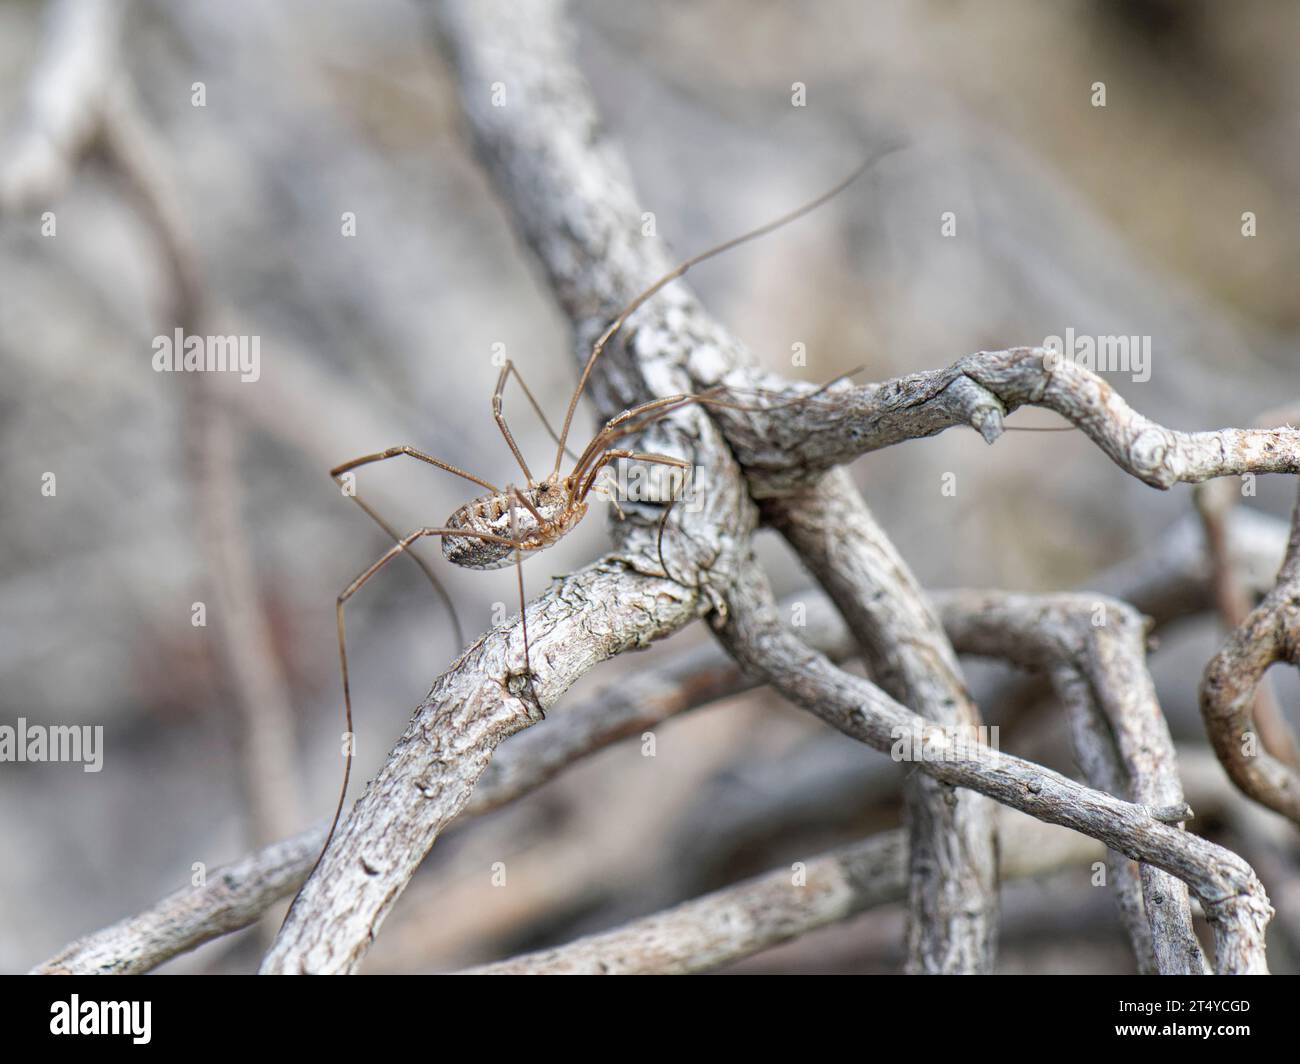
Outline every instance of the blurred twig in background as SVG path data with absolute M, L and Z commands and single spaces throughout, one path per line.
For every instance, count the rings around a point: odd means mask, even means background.
M 163 261 L 166 295 L 158 322 L 160 334 L 168 337 L 178 328 L 187 336 L 203 336 L 211 318 L 204 307 L 198 258 L 162 150 L 142 119 L 132 86 L 120 72 L 118 41 L 126 0 L 58 0 L 50 6 L 47 50 L 34 75 L 26 124 L 0 175 L 0 207 L 11 211 L 37 201 L 50 202 L 87 156 L 98 152 L 122 180 L 153 235 Z M 258 600 L 257 585 L 242 523 L 238 437 L 226 409 L 211 394 L 220 385 L 207 374 L 197 373 L 185 381 L 182 446 L 195 502 L 194 523 L 204 562 L 204 598 L 211 601 L 218 679 L 243 717 L 238 732 L 244 758 L 250 841 L 260 845 L 285 836 L 300 819 L 293 769 L 292 709 Z

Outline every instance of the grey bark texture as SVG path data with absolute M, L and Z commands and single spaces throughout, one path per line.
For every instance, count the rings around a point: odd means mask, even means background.
M 487 634 L 438 682 L 377 780 L 367 789 L 300 896 L 262 970 L 353 972 L 391 904 L 437 836 L 466 801 L 498 741 L 529 723 L 583 672 L 607 657 L 666 635 L 698 616 L 709 615 L 729 653 L 792 700 L 869 745 L 889 750 L 894 729 L 923 729 L 926 723 L 873 684 L 841 672 L 779 624 L 765 577 L 750 557 L 748 540 L 760 517 L 751 498 L 778 499 L 868 449 L 968 423 L 995 439 L 1005 413 L 1025 403 L 1049 406 L 1073 420 L 1122 467 L 1154 486 L 1250 469 L 1296 471 L 1300 442 L 1284 431 L 1175 434 L 1135 414 L 1094 374 L 1053 364 L 1042 350 L 1019 350 L 967 358 L 949 370 L 866 389 L 839 388 L 798 408 L 801 416 L 725 413 L 724 438 L 697 409 L 672 416 L 648 434 L 647 447 L 692 461 L 703 506 L 675 520 L 664 543 L 671 579 L 657 566 L 647 525 L 633 519 L 618 531 L 619 553 L 559 583 L 528 608 L 540 708 L 528 701 L 514 668 L 522 650 L 515 625 Z M 446 4 L 439 7 L 439 26 L 457 72 L 467 120 L 488 168 L 575 329 L 579 358 L 621 305 L 670 266 L 655 242 L 640 237 L 629 175 L 572 60 L 570 40 L 555 5 Z M 989 821 L 976 800 L 958 817 L 939 809 L 960 785 L 1050 821 L 1069 825 L 1190 884 L 1216 927 L 1216 971 L 1264 971 L 1263 930 L 1272 911 L 1250 868 L 1238 858 L 1153 817 L 1150 808 L 1095 791 L 1025 762 L 980 748 L 962 750 L 960 760 L 922 761 L 917 767 L 944 787 L 918 786 L 910 800 L 912 838 L 935 839 L 931 869 L 914 884 L 914 928 L 909 964 L 917 970 L 976 970 L 991 957 Z M 604 416 L 648 398 L 720 381 L 741 389 L 772 385 L 746 369 L 745 352 L 676 284 L 629 319 L 621 346 L 597 369 L 592 388 Z M 885 682 L 944 720 L 973 720 L 953 654 L 923 604 L 873 616 L 858 606 L 848 620 L 855 637 L 882 660 L 884 649 L 908 639 L 917 652 Z M 920 594 L 897 563 L 891 591 Z M 833 479 L 818 488 L 845 505 L 846 484 Z M 958 919 L 953 901 L 975 897 L 974 919 Z M 505 107 L 492 103 L 493 83 L 505 84 Z M 984 843 L 974 852 L 953 843 L 962 836 Z M 878 565 L 897 557 L 877 545 Z M 839 580 L 832 591 L 848 602 L 849 592 Z M 592 640 L 578 647 L 575 627 Z
M 711 970 L 879 905 L 908 899 L 915 870 L 907 855 L 909 833 L 899 831 L 875 837 L 723 889 L 608 932 L 579 939 L 564 946 L 473 969 L 471 974 L 689 974 Z M 1094 841 L 1021 817 L 1003 808 L 998 818 L 1008 837 L 998 872 L 1004 880 L 1029 878 L 1095 860 L 1102 852 Z
M 1061 413 L 1125 471 L 1154 487 L 1246 472 L 1300 472 L 1300 433 L 1291 428 L 1185 433 L 1166 429 L 1135 412 L 1098 377 L 1035 347 L 968 355 L 947 368 L 877 384 L 836 386 L 802 404 L 787 405 L 810 389 L 757 373 L 745 351 L 679 282 L 639 309 L 595 371 L 591 390 L 602 418 L 650 398 L 725 384 L 782 410 L 680 410 L 645 433 L 642 447 L 690 461 L 700 506 L 675 508 L 659 553 L 656 506 L 630 506 L 604 559 L 556 582 L 526 607 L 534 684 L 525 679 L 522 628 L 517 618 L 479 637 L 436 682 L 381 770 L 342 823 L 264 960 L 263 972 L 353 973 L 425 854 L 457 816 L 485 811 L 526 793 L 586 754 L 701 703 L 763 682 L 859 742 L 888 753 L 900 734 L 923 734 L 940 756 L 918 759 L 906 789 L 907 832 L 860 843 L 809 862 L 810 888 L 794 894 L 784 869 L 570 946 L 484 969 L 507 971 L 702 971 L 880 902 L 907 897 L 909 971 L 990 972 L 996 959 L 999 803 L 1110 847 L 1119 903 L 1141 969 L 1171 973 L 1209 970 L 1191 928 L 1190 888 L 1215 931 L 1214 972 L 1265 972 L 1264 932 L 1273 911 L 1248 863 L 1183 829 L 1187 811 L 1170 738 L 1145 663 L 1146 610 L 1164 620 L 1212 599 L 1201 545 L 1188 542 L 1115 577 L 1134 605 L 1096 595 L 926 594 L 840 467 L 866 452 L 965 425 L 992 444 L 1017 406 L 1038 405 Z M 559 3 L 450 0 L 436 6 L 437 29 L 454 69 L 469 130 L 524 242 L 531 248 L 573 329 L 578 360 L 625 302 L 672 266 L 658 241 L 642 237 L 630 173 L 577 68 Z M 146 912 L 72 944 L 38 971 L 138 972 L 253 920 L 304 881 L 324 832 L 318 827 L 211 874 L 208 885 L 176 892 Z M 1070 717 L 1087 785 L 985 746 L 954 743 L 953 732 L 981 722 L 956 653 L 988 655 L 1047 672 Z M 495 752 L 501 741 L 536 723 L 576 680 L 607 658 L 648 645 L 703 617 L 714 627 L 727 656 L 693 651 Z M 843 618 L 789 630 L 751 553 L 751 534 L 764 523 L 784 534 Z M 1238 725 L 1253 688 L 1248 631 L 1242 631 L 1207 672 L 1208 716 Z M 1277 596 L 1252 623 L 1279 633 L 1269 652 L 1293 660 L 1295 532 Z M 1032 854 L 1041 824 L 1010 843 L 1004 876 L 1057 867 L 1067 857 Z M 1248 549 L 1266 553 L 1277 531 L 1257 529 Z M 871 679 L 844 672 L 836 663 L 859 655 Z M 493 105 L 495 84 L 505 86 L 505 106 Z

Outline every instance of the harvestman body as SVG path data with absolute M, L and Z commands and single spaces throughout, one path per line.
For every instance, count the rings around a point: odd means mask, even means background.
M 492 414 L 525 477 L 525 486 L 500 487 L 410 446 L 398 446 L 349 461 L 330 471 L 351 498 L 396 541 L 394 546 L 355 579 L 338 597 L 336 612 L 347 734 L 352 735 L 352 712 L 344 630 L 344 606 L 351 596 L 392 559 L 406 552 L 417 562 L 450 609 L 452 604 L 425 561 L 408 548 L 422 537 L 441 537 L 444 556 L 454 564 L 470 569 L 491 570 L 515 564 L 520 595 L 525 675 L 532 684 L 522 571 L 522 557 L 549 547 L 573 529 L 588 512 L 588 499 L 605 467 L 623 458 L 688 470 L 691 464 L 678 458 L 623 449 L 610 445 L 637 433 L 656 420 L 690 403 L 749 409 L 708 394 L 660 397 L 625 411 L 608 421 L 579 455 L 567 477 L 560 474 L 568 436 L 578 402 L 601 352 L 635 310 L 696 264 L 770 232 L 814 210 L 849 186 L 875 161 L 873 157 L 824 194 L 772 222 L 694 256 L 667 273 L 625 306 L 595 342 L 567 407 L 561 431 L 556 433 L 512 362 L 504 365 L 491 398 Z M 457 509 L 442 526 L 419 528 L 402 537 L 340 478 L 360 466 L 404 455 L 412 457 L 481 486 L 488 492 Z M 545 479 L 535 479 L 512 435 L 503 412 L 504 388 L 512 374 L 557 447 L 554 465 Z M 337 826 L 350 782 L 351 754 L 349 750 L 340 794 L 322 856 Z M 663 528 L 676 497 L 675 490 L 659 526 L 661 565 Z M 459 644 L 465 642 L 452 608 Z

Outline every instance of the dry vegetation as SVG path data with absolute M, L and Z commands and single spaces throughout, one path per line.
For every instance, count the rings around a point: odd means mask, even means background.
M 1290 527 L 1299 460 L 1297 347 L 1296 8 L 1282 3 L 575 4 L 413 3 L 212 4 L 59 0 L 0 7 L 0 96 L 10 135 L 0 159 L 0 351 L 5 358 L 0 723 L 104 726 L 104 767 L 0 763 L 0 968 L 107 971 L 361 970 L 1226 972 L 1300 970 L 1300 779 L 1297 775 L 1300 532 Z M 398 560 L 349 607 L 359 779 L 370 780 L 277 939 L 280 916 L 316 860 L 340 770 L 334 597 L 389 541 L 338 493 L 325 471 L 352 456 L 407 442 L 502 484 L 516 473 L 488 410 L 501 344 L 558 421 L 586 349 L 623 302 L 675 261 L 791 208 L 879 153 L 866 178 L 799 224 L 706 265 L 641 310 L 595 375 L 578 436 L 635 401 L 725 384 L 772 406 L 865 363 L 865 371 L 810 403 L 768 411 L 680 411 L 646 434 L 645 447 L 692 461 L 702 502 L 675 515 L 661 572 L 653 504 L 593 519 L 526 567 L 538 702 L 522 683 L 514 572 L 455 571 L 426 544 L 473 644 L 463 656 L 445 611 L 414 566 Z M 402 531 L 440 522 L 477 489 L 402 459 L 364 470 L 362 490 Z M 152 371 L 151 342 L 176 328 L 260 337 L 257 382 Z M 1045 362 L 1042 342 L 1064 332 L 1151 337 L 1150 379 Z M 881 756 L 918 716 L 931 723 L 997 725 L 1001 745 L 919 766 Z M 506 407 L 526 455 L 554 453 L 517 392 Z

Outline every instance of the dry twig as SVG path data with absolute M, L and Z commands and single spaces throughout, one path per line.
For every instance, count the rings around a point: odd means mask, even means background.
M 703 506 L 673 526 L 673 581 L 651 576 L 645 528 L 624 529 L 622 553 L 561 582 L 529 608 L 529 628 L 541 634 L 537 685 L 546 706 L 583 671 L 610 654 L 659 638 L 713 608 L 729 652 L 794 700 L 879 749 L 890 747 L 889 726 L 913 728 L 925 724 L 876 688 L 831 666 L 778 626 L 763 576 L 748 558 L 747 540 L 756 520 L 744 488 L 777 495 L 772 473 L 796 469 L 801 483 L 875 445 L 923 436 L 961 420 L 995 435 L 1004 411 L 1024 402 L 1047 405 L 1068 415 L 1124 468 L 1155 486 L 1247 469 L 1296 471 L 1300 446 L 1288 433 L 1173 433 L 1135 414 L 1098 378 L 1074 367 L 1045 369 L 1042 351 L 1022 350 L 965 359 L 953 369 L 870 390 L 846 420 L 811 425 L 836 405 L 809 404 L 789 425 L 806 440 L 774 463 L 755 454 L 728 422 L 728 440 L 752 476 L 744 487 L 732 459 L 697 411 L 663 424 L 663 432 L 698 469 Z M 529 8 L 444 4 L 442 26 L 458 68 L 467 115 L 484 156 L 577 330 L 582 350 L 622 301 L 665 266 L 653 244 L 634 235 L 635 203 L 618 153 L 602 131 L 551 4 Z M 488 634 L 442 678 L 309 881 L 264 965 L 264 971 L 353 971 L 384 915 L 439 832 L 463 803 L 499 740 L 532 720 L 535 709 L 509 688 L 518 642 L 512 629 Z M 1155 819 L 1149 809 L 1096 792 L 1029 764 L 981 748 L 954 762 L 921 762 L 920 769 L 946 783 L 969 787 L 1049 821 L 1067 824 L 1190 883 L 1217 929 L 1217 971 L 1263 971 L 1263 930 L 1271 910 L 1252 872 L 1240 859 Z M 680 388 L 682 362 L 725 378 L 744 356 L 684 291 L 674 287 L 629 321 L 625 362 L 610 361 L 595 379 L 599 398 L 625 403 Z M 515 102 L 494 108 L 489 91 L 507 55 Z M 594 643 L 579 650 L 566 631 L 579 623 Z M 778 419 L 767 417 L 759 445 L 776 438 Z M 889 419 L 872 414 L 872 398 L 889 407 Z M 727 383 L 752 387 L 752 377 L 736 373 Z M 856 388 L 827 393 L 863 398 Z
M 1257 688 L 1267 669 L 1278 660 L 1300 666 L 1300 499 L 1292 516 L 1292 529 L 1285 557 L 1274 588 L 1231 634 L 1223 647 L 1207 665 L 1201 687 L 1201 709 L 1212 745 L 1232 779 L 1246 794 L 1300 825 L 1300 772 L 1269 752 L 1251 724 Z
M 593 935 L 559 947 L 472 969 L 470 974 L 686 974 L 708 971 L 877 906 L 906 899 L 912 886 L 905 832 L 890 832 L 800 863 L 803 868 L 775 870 L 604 933 Z M 1097 859 L 1101 851 L 1094 841 L 1018 817 L 1004 808 L 999 820 L 1006 839 L 998 872 L 1005 881 L 1034 877 Z
M 991 443 L 1005 416 L 1021 404 L 1053 408 L 1078 426 L 1123 469 L 1155 487 L 1237 473 L 1300 470 L 1300 435 L 1293 430 L 1181 433 L 1163 428 L 1133 411 L 1100 378 L 1071 364 L 1053 365 L 1041 349 L 980 352 L 950 367 L 862 388 L 837 387 L 817 401 L 777 413 L 681 410 L 653 428 L 656 450 L 679 455 L 692 463 L 700 508 L 675 513 L 664 547 L 670 572 L 663 572 L 652 520 L 634 517 L 616 532 L 618 546 L 607 558 L 560 581 L 527 607 L 535 685 L 521 677 L 522 641 L 517 619 L 479 638 L 436 682 L 377 778 L 352 810 L 301 894 L 263 965 L 264 972 L 355 972 L 380 925 L 434 840 L 470 804 L 499 742 L 540 718 L 540 712 L 600 661 L 673 633 L 694 619 L 709 616 L 730 656 L 761 680 L 855 739 L 888 751 L 899 731 L 933 736 L 946 750 L 943 725 L 978 721 L 955 657 L 923 594 L 842 476 L 825 473 L 867 451 L 926 436 L 956 424 L 973 425 Z M 1111 641 L 1081 638 L 1051 646 L 1066 624 L 1044 626 L 1034 658 L 1061 666 L 1061 686 L 1088 717 L 1098 782 L 1123 791 L 1125 782 L 1132 802 L 982 746 L 948 750 L 952 757 L 921 760 L 911 808 L 913 927 L 910 963 L 919 970 L 977 970 L 992 965 L 992 884 L 989 807 L 980 795 L 1102 841 L 1142 865 L 1150 950 L 1161 971 L 1199 968 L 1182 891 L 1161 872 L 1188 884 L 1217 936 L 1214 966 L 1221 973 L 1264 971 L 1263 931 L 1272 912 L 1258 881 L 1244 860 L 1170 824 L 1182 802 L 1162 722 L 1140 654 L 1135 620 Z M 658 245 L 638 235 L 639 208 L 616 145 L 602 128 L 588 89 L 573 64 L 568 34 L 553 2 L 520 7 L 491 0 L 442 4 L 440 27 L 453 58 L 466 114 L 488 167 L 574 325 L 580 356 L 629 295 L 669 265 Z M 741 389 L 768 387 L 788 399 L 803 389 L 763 377 L 682 285 L 672 285 L 629 320 L 621 351 L 613 351 L 592 379 L 599 407 L 606 413 L 655 396 L 723 382 Z M 112 970 L 136 969 L 249 918 L 250 911 L 287 887 L 313 833 L 258 855 L 225 880 L 231 893 L 196 905 L 182 893 L 153 911 L 74 946 L 54 960 L 75 969 L 74 961 Z M 750 537 L 760 521 L 754 498 L 781 527 L 831 594 L 885 690 L 834 665 L 781 625 L 764 575 L 751 559 Z M 500 793 L 518 793 L 568 762 L 556 743 L 556 756 L 544 768 L 514 778 L 497 776 Z M 606 741 L 631 719 L 576 736 L 572 750 Z M 1024 602 L 1002 620 L 998 638 L 1027 621 Z M 697 942 L 698 956 L 682 963 L 709 964 L 715 945 Z M 504 79 L 508 102 L 491 106 L 491 85 Z M 179 916 L 184 932 L 159 931 L 170 915 Z M 685 707 L 670 691 L 661 706 L 666 713 Z M 833 528 L 828 516 L 847 515 L 845 528 Z

